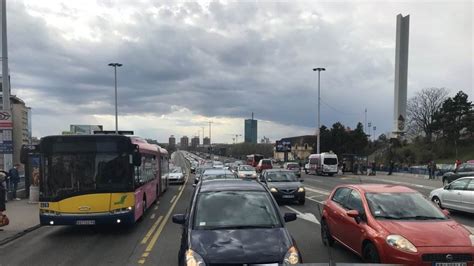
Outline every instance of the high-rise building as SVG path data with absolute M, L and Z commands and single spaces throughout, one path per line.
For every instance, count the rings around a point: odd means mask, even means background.
M 20 164 L 20 153 L 22 145 L 30 143 L 31 132 L 29 119 L 31 110 L 30 108 L 26 106 L 25 102 L 13 94 L 10 98 L 11 102 L 12 115 L 13 125 L 12 135 L 13 145 L 13 164 Z
M 200 144 L 200 138 L 197 136 L 196 136 L 192 138 L 191 141 L 191 147 L 195 148 L 199 146 Z
M 203 140 L 203 145 L 210 145 L 210 138 L 209 137 L 205 137 Z
M 184 150 L 188 149 L 189 144 L 189 140 L 187 136 L 183 136 L 180 141 L 180 148 Z
M 246 119 L 245 122 L 245 128 L 244 141 L 247 143 L 257 143 L 257 120 L 254 119 L 254 116 L 252 112 L 252 119 Z
M 169 142 L 168 142 L 169 144 L 169 148 L 174 149 L 176 145 L 176 137 L 175 139 L 174 135 L 171 135 L 169 138 Z

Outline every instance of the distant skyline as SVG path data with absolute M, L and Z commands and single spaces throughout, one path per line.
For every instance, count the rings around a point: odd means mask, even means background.
M 169 135 L 193 137 L 204 126 L 208 137 L 207 122 L 212 121 L 212 142 L 232 143 L 232 135 L 244 133 L 244 122 L 254 111 L 258 124 L 258 141 L 265 135 L 273 141 L 285 137 L 316 133 L 317 77 L 311 68 L 324 66 L 327 70 L 321 74 L 321 124 L 330 127 L 338 121 L 353 129 L 359 121 L 364 123 L 364 111 L 367 107 L 367 121 L 377 128 L 377 135 L 391 131 L 393 123 L 393 110 L 396 14 L 410 15 L 410 37 L 408 67 L 408 98 L 426 87 L 446 87 L 452 97 L 459 89 L 473 97 L 473 3 L 469 1 L 414 1 L 400 2 L 360 1 L 222 2 L 177 2 L 157 3 L 153 1 L 47 1 L 16 0 L 7 2 L 9 57 L 12 93 L 23 99 L 33 109 L 33 135 L 40 137 L 68 130 L 70 124 L 101 124 L 107 130 L 114 130 L 114 105 L 113 70 L 107 63 L 118 62 L 124 64 L 118 71 L 119 130 L 133 130 L 138 135 L 167 143 Z

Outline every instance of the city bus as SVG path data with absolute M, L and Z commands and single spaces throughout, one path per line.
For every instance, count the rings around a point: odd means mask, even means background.
M 255 167 L 257 166 L 260 160 L 264 158 L 264 156 L 259 154 L 250 154 L 252 155 L 247 155 L 247 164 L 252 166 Z
M 40 225 L 87 225 L 110 224 L 133 224 L 141 218 L 147 210 L 164 190 L 164 184 L 160 179 L 165 178 L 168 167 L 168 154 L 156 145 L 149 144 L 141 138 L 118 135 L 64 135 L 43 137 L 38 145 L 31 147 L 34 151 L 28 153 L 40 156 L 40 193 L 39 197 L 40 205 Z

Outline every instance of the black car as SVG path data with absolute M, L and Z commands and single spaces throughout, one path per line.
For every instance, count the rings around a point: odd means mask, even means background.
M 260 183 L 243 180 L 206 180 L 199 183 L 192 198 L 191 204 L 186 214 L 173 214 L 173 222 L 183 225 L 180 250 L 178 256 L 179 265 L 224 265 L 279 264 L 295 264 L 303 262 L 295 242 L 285 227 L 285 223 L 296 219 L 296 213 L 286 213 L 282 216 L 276 203 L 267 188 Z
M 298 179 L 293 171 L 289 170 L 277 169 L 271 169 L 263 171 L 260 177 L 260 182 L 265 183 L 268 188 L 277 201 L 280 202 L 286 201 L 287 202 L 292 202 L 297 201 L 301 205 L 305 205 L 305 189 L 301 183 L 303 180 Z
M 462 163 L 457 169 L 452 172 L 448 172 L 443 175 L 442 179 L 443 183 L 445 186 L 453 181 L 458 179 L 462 177 L 470 176 L 474 176 L 474 164 L 470 163 Z

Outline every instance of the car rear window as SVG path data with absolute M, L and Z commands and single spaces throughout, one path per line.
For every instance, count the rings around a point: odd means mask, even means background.
M 271 165 L 271 160 L 262 160 L 262 165 Z
M 201 193 L 198 197 L 195 211 L 194 228 L 197 229 L 210 230 L 227 229 L 243 227 L 267 227 L 271 228 L 278 227 L 282 227 L 274 206 L 268 193 L 259 191 L 214 191 Z

